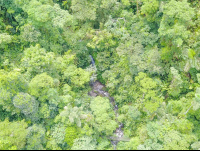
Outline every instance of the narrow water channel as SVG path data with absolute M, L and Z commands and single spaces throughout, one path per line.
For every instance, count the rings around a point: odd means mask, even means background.
M 105 90 L 105 85 L 104 85 L 98 81 L 91 81 L 92 92 L 91 90 L 88 94 L 91 96 L 96 97 L 96 96 L 107 97 L 109 99 L 115 113 L 115 119 L 119 126 L 118 127 L 113 134 L 114 137 L 109 139 L 111 139 L 112 146 L 113 144 L 113 149 L 116 150 L 117 150 L 117 145 L 120 139 L 121 138 L 122 138 L 124 134 L 122 128 L 123 128 L 123 124 L 118 121 L 117 118 L 119 115 L 118 111 L 118 107 L 113 97 L 111 97 L 109 93 L 103 90 L 104 88 Z M 92 66 L 95 66 L 95 63 L 93 58 L 90 54 L 91 62 Z

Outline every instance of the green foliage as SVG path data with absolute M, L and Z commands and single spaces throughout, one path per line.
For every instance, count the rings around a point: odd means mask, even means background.
M 44 73 L 36 75 L 30 82 L 29 85 L 29 90 L 30 94 L 40 99 L 37 99 L 42 102 L 44 102 L 47 98 L 47 93 L 49 89 L 53 87 L 54 81 L 53 83 L 53 78 L 48 75 L 46 74 L 48 73 Z
M 133 134 L 132 132 L 135 128 L 135 127 L 141 118 L 141 114 L 142 115 L 140 111 L 137 110 L 139 109 L 135 107 L 130 105 L 125 105 L 121 107 L 119 111 L 120 111 L 120 115 L 118 117 L 118 121 L 124 123 L 124 131 L 125 135 L 130 136 L 134 135 Z
M 189 72 L 191 76 L 191 80 L 194 82 L 197 82 L 197 73 L 198 73 L 197 69 L 193 68 L 190 68 Z
M 155 142 L 151 139 L 147 139 L 144 143 L 144 144 L 138 146 L 137 149 L 140 150 L 162 150 L 163 149 L 162 145 L 156 142 Z
M 29 93 L 36 98 L 39 102 L 40 103 L 39 114 L 41 118 L 52 118 L 56 116 L 57 108 L 58 104 L 60 103 L 61 99 L 59 96 L 58 91 L 53 87 L 57 87 L 58 85 L 57 80 L 51 77 L 45 73 L 44 73 L 36 75 L 30 82 L 29 85 Z
M 0 35 L 0 42 L 1 46 L 2 46 L 6 47 L 3 45 L 10 43 L 11 43 L 12 39 L 12 36 L 7 34 L 8 33 L 3 33 L 1 34 Z
M 50 138 L 48 142 L 47 143 L 46 147 L 47 149 L 56 150 L 61 150 L 62 148 L 58 146 L 58 145 L 54 139 Z
M 11 97 L 12 99 L 12 94 L 4 89 L 2 87 L 0 90 L 0 97 L 1 95 L 0 100 L 0 104 L 3 105 L 3 109 L 6 109 L 8 111 L 12 111 L 13 109 L 12 105 L 10 104 L 12 104 Z
M 63 45 L 65 41 L 62 36 L 63 28 L 64 28 L 73 24 L 73 16 L 69 14 L 67 10 L 64 10 L 60 8 L 60 6 L 52 1 L 36 1 L 38 0 L 23 1 L 15 0 L 15 2 L 18 6 L 22 8 L 25 14 L 27 15 L 22 25 L 25 24 L 24 26 L 20 28 L 23 31 L 20 38 L 27 37 L 29 38 L 26 41 L 35 43 L 36 41 L 42 46 L 48 50 L 50 50 L 54 52 L 60 52 L 58 53 L 64 52 L 64 48 L 67 48 Z M 24 17 L 17 16 L 18 20 L 22 19 Z M 37 36 L 38 40 L 34 40 Z M 27 33 L 23 32 L 27 30 Z
M 200 107 L 200 87 L 198 87 L 197 86 L 195 95 L 194 99 L 193 110 L 198 110 Z
M 74 150 L 95 150 L 96 148 L 96 142 L 92 137 L 84 136 L 79 138 L 78 138 L 74 140 L 74 143 L 71 149 Z
M 161 60 L 161 54 L 157 47 L 154 48 L 150 50 L 146 51 L 145 56 L 145 60 L 146 60 L 145 62 L 146 68 L 144 69 L 149 70 L 147 71 L 151 74 L 155 74 L 164 75 L 165 70 L 164 67 L 164 66 Z
M 190 137 L 192 136 L 182 135 L 176 131 L 173 131 L 173 130 L 169 132 L 164 138 L 164 149 L 169 150 L 179 150 L 177 149 L 182 150 L 189 149 L 190 144 L 189 146 L 189 144 L 193 141 L 194 141 L 194 138 Z
M 21 27 L 21 37 L 22 41 L 33 42 L 38 42 L 38 39 L 41 35 L 41 33 L 34 28 L 35 27 L 30 24 L 25 24 L 25 25 Z
M 107 30 L 99 31 L 91 30 L 88 36 L 90 36 L 92 39 L 91 43 L 88 43 L 87 46 L 93 48 L 94 50 L 96 46 L 100 51 L 103 49 L 107 49 L 116 45 L 116 42 L 112 40 L 114 38 L 112 34 L 106 31 Z
M 65 131 L 65 126 L 63 124 L 59 123 L 57 124 L 53 127 L 51 129 L 52 133 L 51 134 L 52 138 L 54 139 L 57 144 L 63 144 L 64 142 L 66 132 Z
M 199 85 L 200 83 L 200 74 L 197 74 L 197 78 Z
M 110 106 L 109 100 L 104 98 L 98 97 L 96 97 L 93 101 L 92 99 L 90 106 L 94 116 L 94 122 L 93 126 L 97 129 L 98 132 L 108 134 L 106 135 L 111 135 L 115 129 L 116 129 L 117 125 L 116 121 L 114 119 L 115 115 Z
M 44 48 L 40 48 L 40 45 L 36 45 L 35 47 L 32 46 L 24 51 L 24 55 L 21 61 L 21 67 L 33 77 L 37 74 L 44 73 L 42 72 L 47 72 L 52 75 L 55 75 L 55 71 L 52 71 L 51 67 L 54 66 L 55 66 L 54 61 L 55 57 L 54 53 L 46 53 L 46 50 Z
M 181 112 L 183 108 L 182 101 L 178 101 L 174 100 L 176 101 L 170 101 L 168 102 L 168 106 L 167 107 L 169 111 L 168 112 L 174 115 L 177 115 Z
M 152 139 L 146 139 L 143 145 L 139 145 L 138 148 L 139 149 L 146 149 L 144 148 L 151 149 L 167 149 L 171 150 L 182 149 L 189 149 L 191 143 L 195 141 L 196 139 L 196 138 L 191 132 L 191 130 L 189 134 L 184 134 L 180 133 L 181 130 L 180 128 L 179 131 L 174 130 L 173 126 L 175 125 L 178 127 L 183 125 L 179 124 L 181 125 L 176 125 L 176 122 L 175 123 L 172 121 L 173 117 L 172 116 L 170 121 L 166 120 L 163 120 L 162 123 L 158 122 L 154 123 L 151 123 L 147 124 L 147 128 L 148 136 Z M 184 120 L 181 120 L 181 121 L 177 119 L 181 124 Z M 187 129 L 187 126 L 185 125 L 182 126 Z M 154 148 L 156 146 L 159 148 Z M 159 142 L 161 143 L 158 143 Z
M 159 31 L 158 29 L 159 34 L 169 42 L 173 44 L 174 46 L 179 47 L 183 44 L 183 43 L 188 37 L 190 33 L 187 29 L 188 27 L 192 25 L 192 20 L 191 20 L 194 15 L 194 9 L 190 7 L 188 2 L 186 0 L 180 1 L 171 0 L 170 2 L 166 4 L 163 8 L 163 16 L 161 21 Z
M 55 118 L 55 122 L 58 122 L 59 121 L 66 124 L 67 123 L 68 125 L 75 124 L 79 127 L 81 127 L 81 119 L 85 119 L 84 118 L 83 114 L 84 115 L 82 112 L 82 107 L 78 108 L 79 107 L 73 107 L 69 105 L 67 106 L 65 106 L 63 111 L 61 111 L 59 115 Z
M 80 20 L 88 20 L 86 19 L 95 20 L 96 18 L 96 10 L 95 6 L 96 8 L 95 4 L 90 2 L 86 0 L 72 0 L 71 4 L 71 8 L 75 17 Z
M 4 120 L 6 121 L 0 122 L 0 137 L 4 139 L 3 144 L 4 144 L 6 148 L 11 149 L 11 148 L 13 149 L 17 148 L 18 149 L 23 149 L 25 147 L 26 141 L 27 132 L 26 127 L 27 129 L 27 123 L 25 121 L 9 122 L 8 120 Z
M 138 145 L 140 144 L 140 141 L 138 137 L 134 137 L 132 138 L 131 138 L 130 142 L 127 143 L 127 148 L 132 150 L 136 150 Z
M 67 144 L 71 147 L 73 146 L 74 141 L 78 136 L 78 132 L 76 127 L 67 127 L 65 130 L 65 134 L 66 132 L 64 141 L 68 143 Z
M 171 76 L 172 80 L 170 85 L 169 88 L 169 94 L 171 94 L 173 96 L 178 96 L 180 94 L 181 90 L 180 90 L 182 82 L 183 82 L 180 75 L 177 70 L 173 67 L 169 68 L 171 69 Z
M 156 17 L 155 13 L 156 13 L 159 7 L 159 1 L 155 0 L 152 1 L 148 0 L 144 0 L 143 3 L 142 7 L 141 8 L 141 14 L 145 14 L 148 21 L 155 21 L 155 17 Z
M 37 115 L 39 103 L 35 100 L 35 98 L 31 96 L 27 93 L 26 93 L 20 92 L 22 93 L 18 93 L 13 99 L 13 103 L 16 108 L 20 109 L 23 114 L 25 114 L 25 116 L 29 117 L 34 120 L 38 119 L 37 118 Z
M 47 26 L 46 27 L 46 29 L 49 25 L 49 23 L 53 23 L 53 26 L 57 27 L 61 27 L 62 28 L 67 21 L 71 20 L 71 16 L 68 12 L 68 11 L 60 9 L 59 5 L 58 4 L 48 3 L 50 2 L 44 3 L 42 4 L 41 2 L 34 0 L 33 0 L 29 2 L 29 5 L 24 5 L 23 8 L 26 12 L 27 11 L 29 17 L 33 22 L 35 25 L 41 27 L 42 23 L 44 23 L 43 25 Z M 63 17 L 66 16 L 65 18 Z
M 38 150 L 42 150 L 44 149 L 44 145 L 46 141 L 45 138 L 45 129 L 41 126 L 43 125 L 34 125 L 30 127 L 28 127 L 27 132 L 28 130 L 27 138 L 27 142 L 26 149 L 29 150 L 34 150 L 32 149 Z
M 118 126 L 123 132 L 123 136 L 116 146 L 118 150 L 168 150 L 178 150 L 199 149 L 200 130 L 199 126 L 200 122 L 200 42 L 200 13 L 199 9 L 200 5 L 199 0 L 61 0 L 0 0 L 0 137 L 0 150 L 7 150 L 76 150 L 109 150 L 114 149 L 110 138 L 119 131 Z M 101 92 L 101 85 L 96 85 L 95 80 L 102 82 L 105 86 Z M 95 66 L 91 64 L 91 55 L 94 59 Z M 127 136 L 129 141 L 124 141 Z
M 1 70 L 0 73 L 0 83 L 1 87 L 8 91 L 14 95 L 19 92 L 26 91 L 27 87 L 27 83 L 25 79 L 21 73 L 17 71 L 5 72 L 7 71 Z
M 109 67 L 113 61 L 115 59 L 112 59 L 111 54 L 111 52 L 105 52 L 107 51 L 103 52 L 99 52 L 97 55 L 96 61 L 97 59 L 98 61 L 96 64 L 98 68 L 98 70 L 102 71 L 106 71 L 104 70 L 109 69 Z
M 0 104 L 3 105 L 3 109 L 4 109 L 13 113 L 13 114 L 17 112 L 14 108 L 13 104 L 12 103 L 12 97 L 16 95 L 17 93 L 25 91 L 24 92 L 28 91 L 27 90 L 27 82 L 23 76 L 20 72 L 16 71 L 7 72 L 3 70 L 1 70 L 0 73 Z
M 138 95 L 139 100 L 138 98 L 137 102 L 140 107 L 138 108 L 143 108 L 143 112 L 144 111 L 151 114 L 152 113 L 156 111 L 160 105 L 161 101 L 162 103 L 163 98 L 160 93 L 159 91 L 159 87 L 157 86 L 157 82 L 154 80 L 148 77 L 146 73 L 141 72 L 135 77 L 135 81 L 138 86 L 139 87 L 136 89 L 140 90 L 136 93 Z M 160 97 L 157 96 L 161 95 L 160 96 Z
M 191 147 L 193 150 L 198 150 L 200 147 L 200 142 L 196 142 L 192 144 Z
M 74 65 L 72 65 L 68 67 L 64 72 L 64 78 L 66 78 L 70 79 L 70 82 L 73 83 L 71 84 L 79 87 L 84 86 L 85 83 L 89 82 L 90 78 L 89 75 L 90 77 L 90 73 L 80 68 L 78 68 Z
M 6 140 L 0 140 L 0 149 L 3 150 L 17 150 L 17 147 L 12 145 L 12 143 L 10 141 Z
M 111 144 L 109 140 L 105 138 L 99 138 L 100 141 L 99 142 L 97 148 L 97 150 L 110 150 L 111 146 Z
M 131 138 L 132 139 L 128 142 L 122 142 L 122 141 L 117 144 L 117 149 L 120 150 L 138 150 L 136 149 L 140 150 L 141 148 L 142 147 L 138 145 L 141 143 L 138 137 L 135 137 Z M 158 147 L 159 146 L 155 146 L 155 147 L 155 149 L 159 149 L 157 148 L 156 147 Z M 156 144 L 152 144 L 154 145 Z
M 192 133 L 193 128 L 194 128 L 193 124 L 186 119 L 179 119 L 181 120 L 177 120 L 174 122 L 175 126 L 175 130 L 177 130 L 181 132 L 183 134 L 187 134 Z
M 41 108 L 40 106 L 39 113 L 41 118 L 50 118 L 50 110 L 47 104 L 45 103 L 41 103 Z

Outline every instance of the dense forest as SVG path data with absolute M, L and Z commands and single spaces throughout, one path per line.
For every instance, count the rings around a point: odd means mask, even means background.
M 194 0 L 0 0 L 0 150 L 81 150 L 110 150 L 114 149 L 121 150 L 154 150 L 158 149 L 167 150 L 193 150 L 200 149 L 200 23 L 200 0 Z

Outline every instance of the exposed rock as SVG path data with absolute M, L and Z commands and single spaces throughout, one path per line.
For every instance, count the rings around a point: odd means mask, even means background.
M 122 128 L 117 128 L 115 132 L 115 135 L 119 138 L 123 137 L 123 135 L 124 135 L 122 130 L 120 129 Z
M 118 106 L 115 102 L 114 98 L 112 97 L 110 97 L 109 93 L 103 90 L 104 87 L 105 89 L 105 85 L 101 84 L 99 81 L 95 81 L 91 86 L 92 86 L 92 91 L 91 91 L 87 94 L 94 97 L 98 96 L 105 97 L 109 98 L 111 104 L 112 104 L 115 114 L 116 118 L 115 121 L 118 122 L 117 118 L 119 114 L 118 113 Z M 113 143 L 114 150 L 116 150 L 117 143 L 124 140 L 123 135 L 124 135 L 123 132 L 122 127 L 123 129 L 123 124 L 121 123 L 119 123 L 119 129 L 118 127 L 114 133 L 114 135 L 117 137 L 110 137 L 111 141 L 112 145 Z
M 114 150 L 116 150 L 117 144 L 120 141 L 127 141 L 131 140 L 128 138 L 124 138 L 123 135 L 124 135 L 123 132 L 122 127 L 123 129 L 123 124 L 118 122 L 117 118 L 119 114 L 118 113 L 118 107 L 113 97 L 110 97 L 109 93 L 103 90 L 104 87 L 105 89 L 105 85 L 104 85 L 98 81 L 95 81 L 95 83 L 92 79 L 91 83 L 92 91 L 91 91 L 87 94 L 94 97 L 99 96 L 110 98 L 109 99 L 111 104 L 112 104 L 115 114 L 116 118 L 115 121 L 119 123 L 119 129 L 118 127 L 114 133 L 114 135 L 117 137 L 110 137 L 111 141 L 112 145 L 113 143 Z M 93 57 L 90 55 L 92 65 L 95 66 L 95 63 Z
M 114 148 L 114 150 L 117 150 L 116 147 L 118 143 L 118 141 L 112 140 L 111 141 L 111 142 Z
M 93 89 L 96 90 L 102 90 L 102 88 L 106 87 L 98 81 L 95 81 L 93 84 Z
M 96 95 L 98 94 L 93 91 L 91 91 L 87 94 L 94 97 L 98 96 Z

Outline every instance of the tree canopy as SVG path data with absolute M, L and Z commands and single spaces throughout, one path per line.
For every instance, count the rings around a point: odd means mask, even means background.
M 109 150 L 113 149 L 126 150 L 193 150 L 200 149 L 200 114 L 200 37 L 200 0 L 195 0 L 0 0 L 0 150 Z M 123 136 L 116 135 L 120 130 Z

